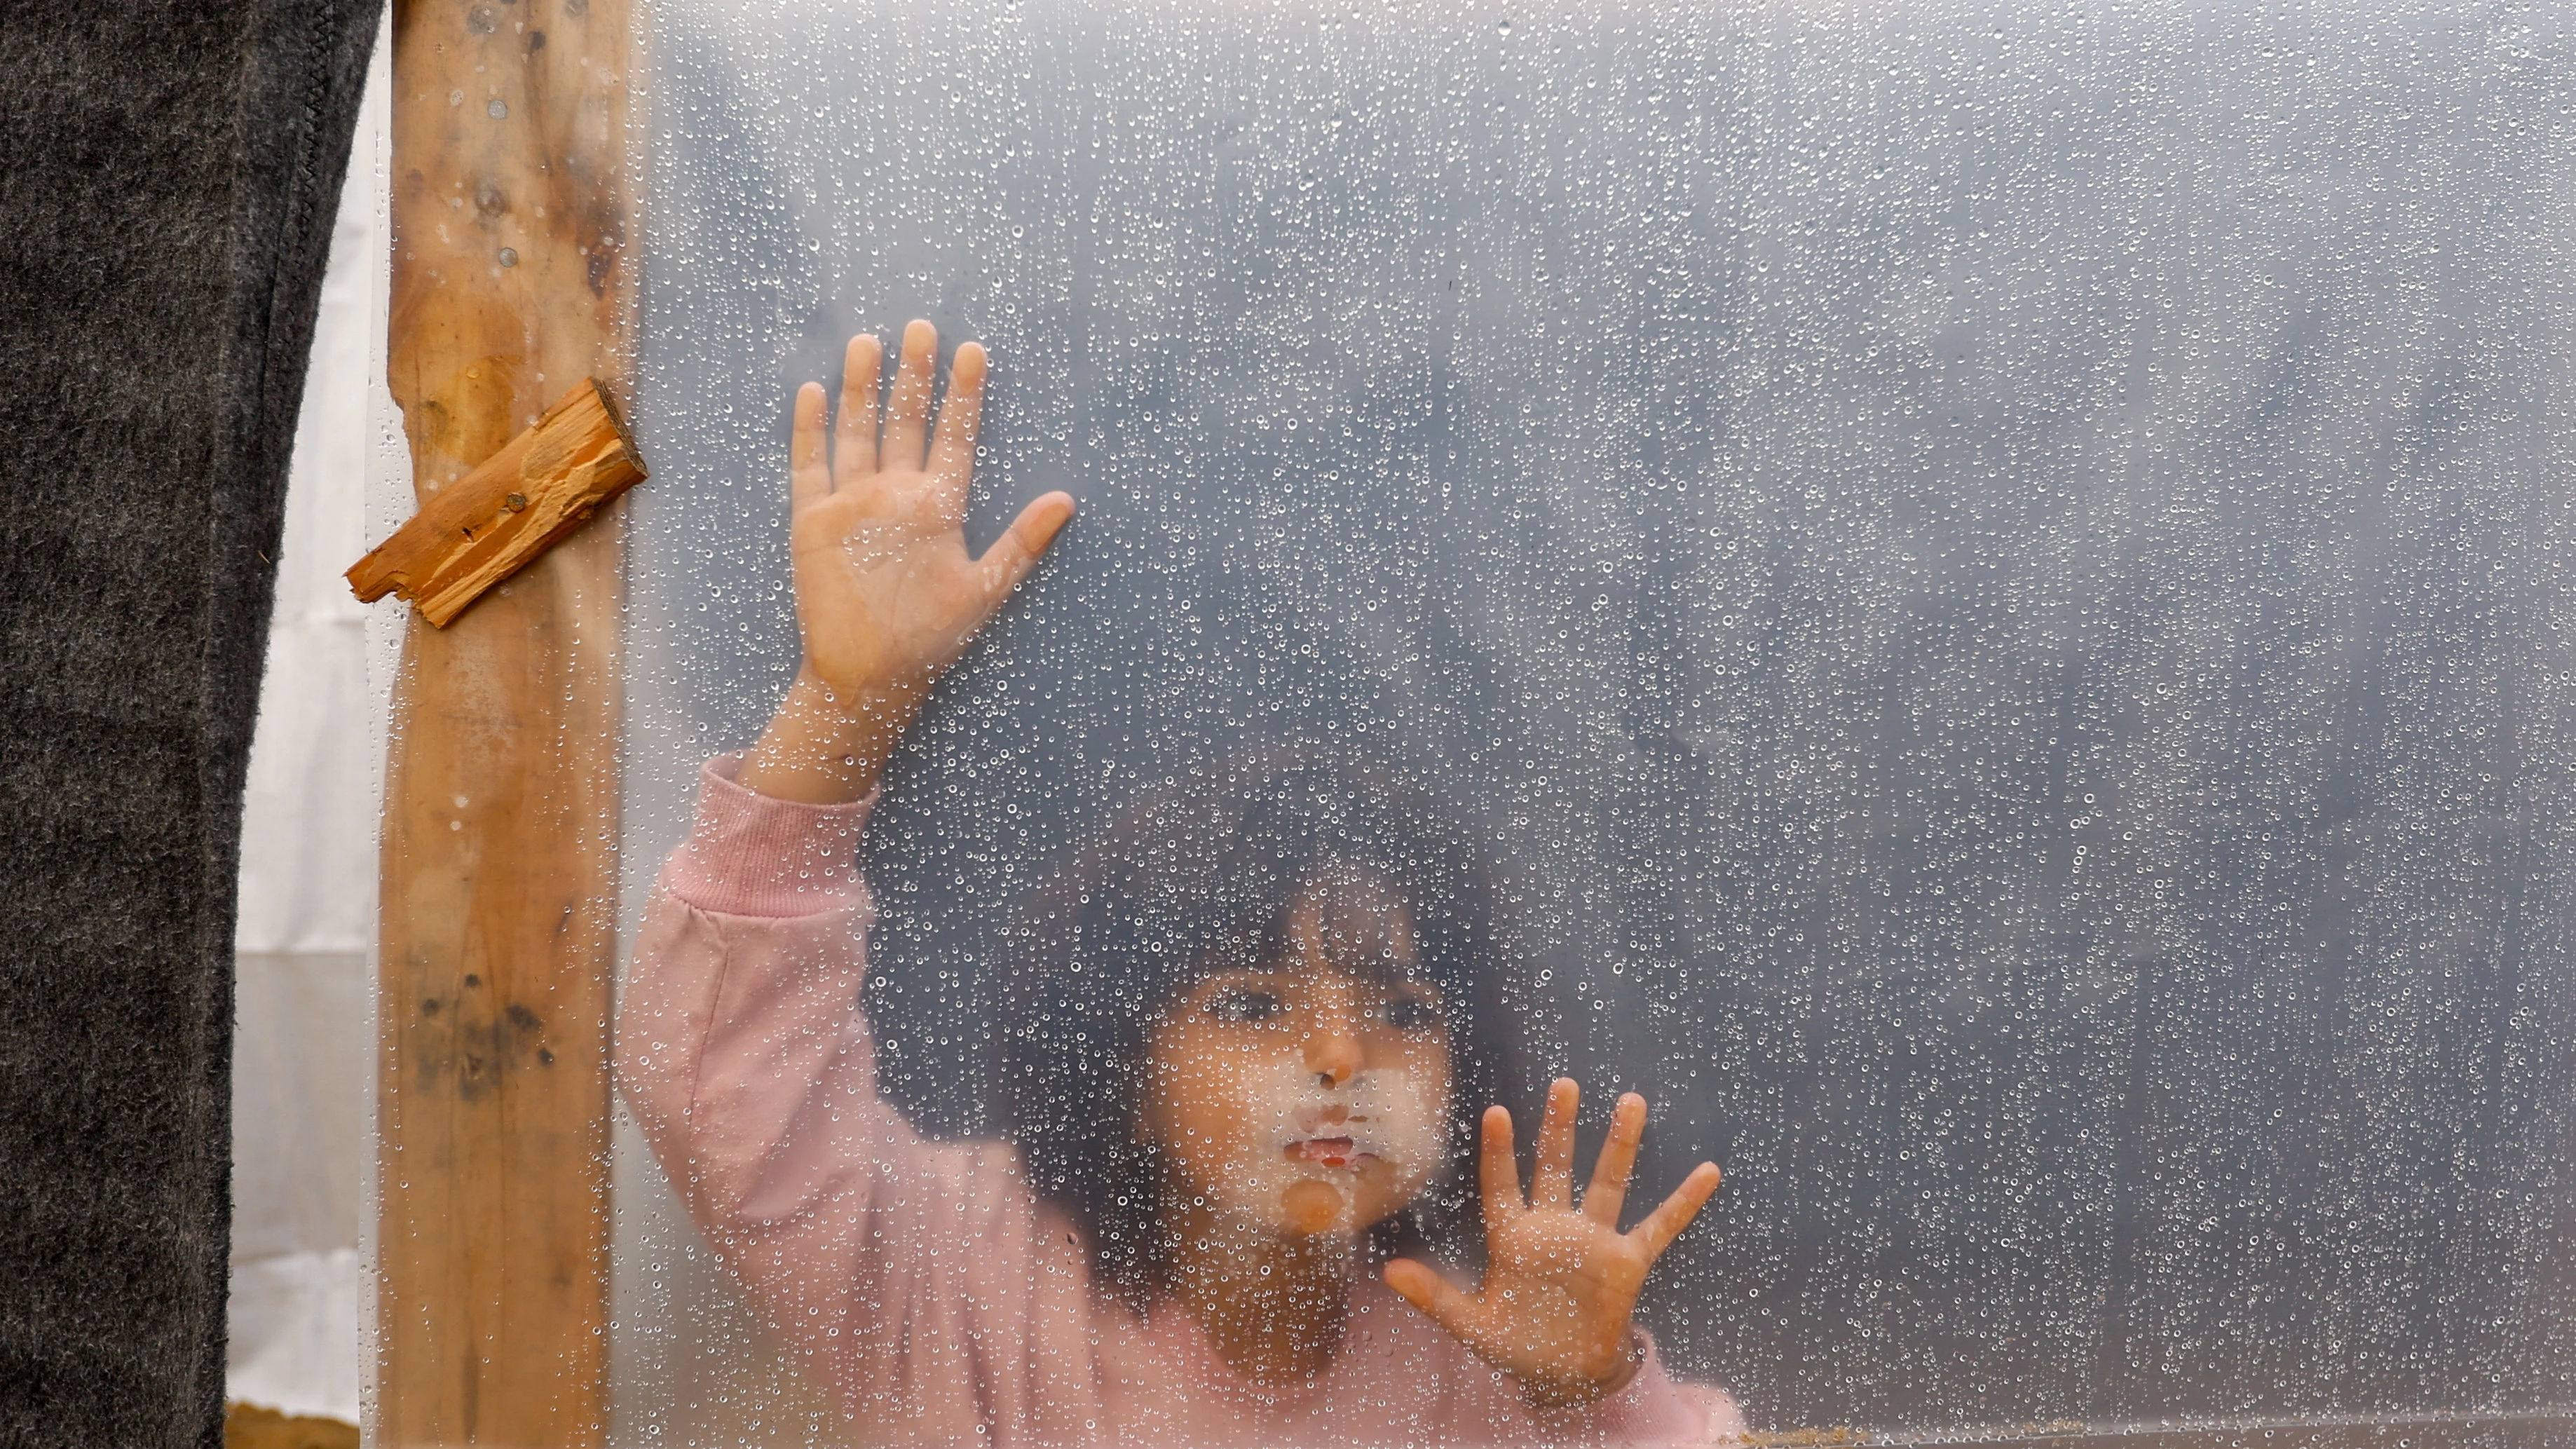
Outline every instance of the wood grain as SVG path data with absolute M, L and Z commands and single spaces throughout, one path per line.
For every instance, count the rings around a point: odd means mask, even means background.
M 613 967 L 622 506 L 615 505 L 442 630 L 409 626 L 387 777 L 381 871 L 377 1445 L 597 1445 L 603 1437 L 606 1357 L 608 1018 Z M 587 377 L 625 377 L 630 304 L 627 88 L 630 14 L 623 0 L 396 0 L 393 15 L 392 275 L 389 372 L 425 507 L 535 422 L 542 402 Z
M 592 378 L 545 410 L 537 422 L 456 483 L 425 501 L 410 521 L 346 572 L 357 598 L 369 603 L 389 593 L 415 603 L 428 623 L 443 628 L 487 591 L 520 571 L 584 523 L 601 507 L 647 476 L 642 460 L 611 398 Z
M 361 1449 L 361 1434 L 358 1425 L 326 1417 L 289 1415 L 274 1409 L 242 1402 L 228 1403 L 223 1430 L 223 1449 Z

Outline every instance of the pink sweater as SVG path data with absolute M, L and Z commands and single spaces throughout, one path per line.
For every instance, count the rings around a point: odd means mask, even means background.
M 927 1142 L 876 1094 L 870 1033 L 858 1006 L 871 904 L 853 860 L 869 805 L 817 808 L 762 797 L 734 782 L 738 756 L 710 762 L 692 837 L 670 857 L 644 917 L 615 1035 L 618 1083 L 703 1235 L 870 1443 L 1292 1445 L 1555 1443 L 1690 1444 L 1725 1442 L 1743 1429 L 1728 1395 L 1671 1380 L 1653 1353 L 1623 1391 L 1581 1409 L 1539 1414 L 1503 1379 L 1366 1273 L 1353 1282 L 1351 1326 L 1330 1367 L 1309 1385 L 1266 1391 L 1233 1374 L 1180 1303 L 1165 1297 L 1141 1318 L 1092 1283 L 1091 1253 L 1068 1218 L 1033 1195 L 1009 1144 Z

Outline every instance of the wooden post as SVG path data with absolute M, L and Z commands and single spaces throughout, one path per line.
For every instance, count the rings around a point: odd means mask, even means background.
M 378 1445 L 597 1445 L 605 1423 L 608 1083 L 606 1050 L 614 951 L 622 508 L 614 506 L 440 631 L 410 622 L 387 776 L 381 861 Z M 617 386 L 627 374 L 631 271 L 626 145 L 630 13 L 626 0 L 396 0 L 393 16 L 392 266 L 388 383 L 403 411 L 421 500 L 464 477 L 587 375 Z

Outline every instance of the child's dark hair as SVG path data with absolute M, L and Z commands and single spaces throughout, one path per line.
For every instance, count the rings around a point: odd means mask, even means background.
M 1005 959 L 994 1085 L 1000 1123 L 1020 1149 L 1034 1188 L 1087 1231 L 1106 1281 L 1139 1306 L 1154 1286 L 1156 1162 L 1134 1130 L 1148 1039 L 1160 1011 L 1211 970 L 1284 956 L 1287 914 L 1302 889 L 1327 875 L 1376 877 L 1409 907 L 1422 979 L 1437 988 L 1449 1031 L 1453 1116 L 1449 1169 L 1411 1209 L 1377 1229 L 1382 1248 L 1408 1238 L 1439 1244 L 1474 1240 L 1474 1125 L 1484 1107 L 1526 1091 L 1499 940 L 1500 906 L 1491 873 L 1467 833 L 1426 793 L 1385 770 L 1304 749 L 1243 756 L 1138 801 L 1026 903 Z

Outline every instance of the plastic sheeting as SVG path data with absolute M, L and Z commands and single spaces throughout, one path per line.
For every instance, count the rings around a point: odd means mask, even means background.
M 898 759 L 871 836 L 886 1090 L 927 1130 L 971 1135 L 993 1118 L 982 1064 L 992 961 L 1015 900 L 1136 792 L 1251 747 L 1296 740 L 1398 765 L 1485 823 L 1517 886 L 1513 946 L 1543 1057 L 1659 1103 L 1646 1178 L 1715 1155 L 1730 1183 L 1642 1310 L 1677 1366 L 1742 1393 L 1757 1424 L 1913 1425 L 2527 1407 L 2576 1401 L 2567 1349 L 2576 918 L 2576 520 L 2568 510 L 2576 35 L 2542 4 L 1248 5 L 1009 0 L 727 6 L 658 4 L 639 426 L 655 480 L 636 500 L 626 850 L 631 898 L 682 830 L 699 760 L 750 739 L 795 665 L 781 487 L 788 388 L 833 373 L 844 336 L 926 314 L 997 359 L 972 541 L 1041 489 L 1067 487 L 1085 508 L 1039 579 L 959 668 Z M 686 1442 L 833 1432 L 631 1151 L 620 1173 L 618 1388 L 622 1432 Z
M 386 240 L 384 188 L 390 58 L 378 45 L 335 228 L 291 469 L 272 630 L 246 790 L 240 877 L 233 1088 L 233 1225 L 227 1393 L 231 1399 L 354 1421 L 360 1416 L 364 1181 L 373 1156 L 365 1134 L 371 1081 L 381 678 L 370 680 L 369 608 L 353 599 L 341 572 L 367 549 L 375 494 L 407 492 L 383 382 Z

